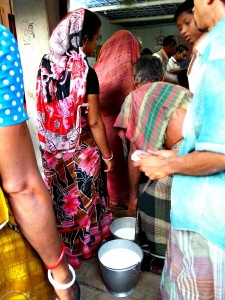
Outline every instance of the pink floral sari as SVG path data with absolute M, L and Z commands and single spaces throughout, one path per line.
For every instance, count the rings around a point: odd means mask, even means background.
M 94 250 L 99 247 L 103 239 L 107 238 L 110 234 L 109 227 L 112 215 L 108 209 L 107 199 L 101 175 L 101 168 L 99 151 L 95 144 L 88 127 L 82 127 L 82 131 L 80 137 L 79 144 L 74 152 L 70 152 L 64 153 L 62 157 L 57 158 L 44 150 L 42 156 L 45 175 L 46 179 L 46 183 L 53 197 L 53 204 L 57 222 L 57 227 L 65 244 L 69 262 L 74 268 L 79 268 L 82 259 L 91 257 Z
M 69 263 L 75 268 L 79 267 L 82 259 L 91 257 L 93 251 L 101 244 L 102 240 L 110 235 L 110 221 L 112 216 L 109 210 L 104 193 L 103 181 L 101 177 L 101 165 L 100 154 L 89 129 L 87 121 L 87 113 L 88 107 L 85 102 L 86 88 L 86 80 L 89 66 L 86 61 L 85 56 L 80 45 L 84 14 L 84 9 L 78 9 L 66 16 L 54 30 L 50 40 L 50 53 L 44 56 L 39 69 L 37 83 L 38 136 L 40 140 L 45 179 L 46 184 L 51 194 L 57 223 L 57 227 L 65 244 Z

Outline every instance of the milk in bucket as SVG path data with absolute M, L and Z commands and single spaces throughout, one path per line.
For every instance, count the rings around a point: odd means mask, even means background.
M 113 249 L 108 251 L 102 255 L 101 259 L 101 263 L 105 266 L 112 269 L 123 269 L 128 268 L 140 262 L 141 260 L 140 256 L 135 252 L 129 249 L 121 248 L 117 248 L 119 249 Z

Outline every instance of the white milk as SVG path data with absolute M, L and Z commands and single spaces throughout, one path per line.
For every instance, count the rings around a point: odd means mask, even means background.
M 113 269 L 122 269 L 130 267 L 136 264 L 141 260 L 138 254 L 133 251 L 129 249 L 117 248 L 119 249 L 113 249 L 108 251 L 102 255 L 101 259 L 100 259 L 102 264 L 107 267 Z
M 117 230 L 114 232 L 114 236 L 115 235 L 120 238 L 123 239 L 134 240 L 135 238 L 135 228 L 122 228 Z

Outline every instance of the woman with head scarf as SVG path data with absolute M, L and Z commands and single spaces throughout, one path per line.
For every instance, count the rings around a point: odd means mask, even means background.
M 94 68 L 98 76 L 100 87 L 100 104 L 101 114 L 106 127 L 106 131 L 110 147 L 114 153 L 115 159 L 115 163 L 113 171 L 107 174 L 107 187 L 111 206 L 127 206 L 130 197 L 128 171 L 128 165 L 124 155 L 122 142 L 115 131 L 113 125 L 120 110 L 126 96 L 134 89 L 133 72 L 133 65 L 139 56 L 140 50 L 140 46 L 139 42 L 129 31 L 123 30 L 119 30 L 113 34 L 109 40 L 102 46 L 97 63 L 95 64 Z
M 95 249 L 100 245 L 102 240 L 110 235 L 109 227 L 111 218 L 111 214 L 108 208 L 101 178 L 101 154 L 106 166 L 105 172 L 110 172 L 113 167 L 113 154 L 108 145 L 104 125 L 100 114 L 98 94 L 99 90 L 98 80 L 95 71 L 89 67 L 86 56 L 91 56 L 96 47 L 101 23 L 98 17 L 93 13 L 84 9 L 79 9 L 70 13 L 55 27 L 50 39 L 50 50 L 42 59 L 38 73 L 37 86 L 37 102 L 38 118 L 37 122 L 38 136 L 40 141 L 45 180 L 47 186 L 51 193 L 57 222 L 57 227 L 65 244 L 69 263 L 75 268 L 79 267 L 82 259 L 91 257 Z

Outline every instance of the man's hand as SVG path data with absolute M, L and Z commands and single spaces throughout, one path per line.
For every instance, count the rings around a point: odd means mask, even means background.
M 169 158 L 174 157 L 178 155 L 178 150 L 148 150 L 148 153 L 156 156 L 160 156 L 165 158 Z M 143 156 L 142 158 L 144 158 Z
M 167 158 L 161 155 L 155 155 L 156 153 L 155 154 L 156 150 L 154 155 L 144 156 L 146 155 L 140 155 L 141 160 L 134 162 L 134 166 L 138 167 L 140 171 L 144 172 L 146 176 L 148 176 L 151 180 L 155 180 L 163 178 L 169 175 L 170 175 L 168 165 L 170 158 L 167 157 Z M 161 150 L 164 152 L 158 151 L 156 152 L 169 156 L 168 150 Z

